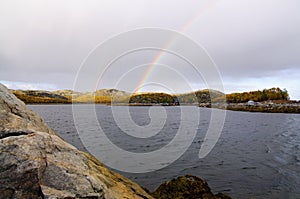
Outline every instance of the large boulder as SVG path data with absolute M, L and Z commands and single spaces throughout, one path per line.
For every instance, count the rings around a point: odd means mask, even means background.
M 151 194 L 156 198 L 165 199 L 230 199 L 230 197 L 224 194 L 220 193 L 219 193 L 215 195 L 211 192 L 211 190 L 206 181 L 198 177 L 189 175 L 185 175 L 187 176 L 182 176 L 175 179 L 173 179 L 162 184 Z
M 6 87 L 0 84 L 0 198 L 26 198 L 30 199 L 39 198 L 69 198 L 152 198 L 152 197 L 139 186 L 126 178 L 116 173 L 111 171 L 100 162 L 92 156 L 84 152 L 80 151 L 60 138 L 56 133 L 47 126 L 38 115 L 27 108 L 24 104 L 8 91 Z

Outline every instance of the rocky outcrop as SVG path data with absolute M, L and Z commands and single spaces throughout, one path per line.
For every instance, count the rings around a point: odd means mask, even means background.
M 152 194 L 155 198 L 166 199 L 230 199 L 230 197 L 224 194 L 220 193 L 214 195 L 211 191 L 206 181 L 198 177 L 189 175 L 185 175 L 187 176 L 182 176 L 172 180 L 164 183 L 158 187 L 158 189 L 154 192 Z
M 0 84 L 0 198 L 61 198 L 127 198 L 153 198 L 139 186 L 126 178 L 116 173 L 111 171 L 100 162 L 92 156 L 77 149 L 64 141 L 44 123 L 38 115 L 30 110 L 19 100 L 7 90 L 7 88 Z

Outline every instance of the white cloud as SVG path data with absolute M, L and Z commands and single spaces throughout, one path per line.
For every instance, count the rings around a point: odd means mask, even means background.
M 8 81 L 7 81 L 0 81 L 0 83 L 4 84 L 4 85 L 10 89 L 14 89 L 19 90 L 17 89 L 24 90 L 47 90 L 51 91 L 53 90 L 57 90 L 57 88 L 56 86 L 52 84 L 38 83 L 18 82 Z

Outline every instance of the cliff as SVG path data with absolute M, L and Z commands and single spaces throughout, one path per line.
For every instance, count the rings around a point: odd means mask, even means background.
M 6 87 L 0 84 L 0 198 L 69 198 L 152 198 L 152 197 L 139 186 L 126 178 L 108 169 L 99 161 L 92 156 L 77 149 L 63 140 L 52 130 L 46 125 L 38 115 L 27 108 L 24 103 L 11 94 Z

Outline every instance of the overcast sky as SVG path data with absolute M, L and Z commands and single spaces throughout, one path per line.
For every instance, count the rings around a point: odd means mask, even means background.
M 96 0 L 63 0 L 1 0 L 0 5 L 0 80 L 10 88 L 55 90 L 60 89 L 73 89 L 75 78 L 81 64 L 90 52 L 98 45 L 114 35 L 137 28 L 150 27 L 156 27 L 174 30 L 186 35 L 206 49 L 212 59 L 216 64 L 222 77 L 226 92 L 246 91 L 274 87 L 286 88 L 289 92 L 292 99 L 300 99 L 300 83 L 299 79 L 300 69 L 300 1 L 296 0 L 178 0 L 151 0 L 147 1 L 139 0 Z M 138 53 L 126 56 L 112 67 L 104 83 L 99 88 L 114 86 L 109 84 L 110 77 L 114 75 L 119 77 L 127 71 L 117 69 L 126 65 L 134 66 L 151 62 L 159 52 L 146 51 L 140 54 Z M 181 81 L 165 67 L 161 65 L 157 65 L 145 83 L 152 82 L 175 86 L 177 92 L 184 92 L 184 87 L 180 87 Z M 160 62 L 171 67 L 185 68 L 181 71 L 193 89 L 203 89 L 205 85 L 201 79 L 197 79 L 184 63 L 170 55 L 164 55 Z M 131 76 L 124 77 L 119 88 L 126 89 L 129 83 L 138 82 L 144 77 L 147 65 L 132 72 Z M 156 88 L 144 86 L 143 91 L 152 90 Z M 175 88 L 166 88 L 170 90 Z

